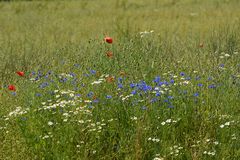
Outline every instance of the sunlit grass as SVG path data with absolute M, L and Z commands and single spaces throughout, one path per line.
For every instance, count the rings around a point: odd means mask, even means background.
M 239 22 L 239 2 L 235 0 L 207 0 L 137 1 L 132 0 L 106 1 L 66 1 L 0 2 L 0 56 L 1 60 L 0 69 L 0 159 L 156 159 L 239 159 L 240 155 L 239 137 L 240 75 Z

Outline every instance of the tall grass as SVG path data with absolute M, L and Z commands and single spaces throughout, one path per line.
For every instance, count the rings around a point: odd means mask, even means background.
M 240 79 L 239 32 L 239 2 L 235 0 L 218 0 L 148 1 L 125 0 L 111 1 L 40 1 L 26 2 L 22 1 L 0 2 L 0 59 L 0 159 L 130 159 L 236 159 L 240 159 L 239 132 Z M 105 36 L 113 36 L 113 44 L 109 44 L 103 41 Z M 16 91 L 8 91 L 9 84 L 16 85 Z M 21 77 L 17 75 L 15 71 L 24 71 L 25 75 Z M 114 54 L 111 59 L 105 54 L 110 51 Z

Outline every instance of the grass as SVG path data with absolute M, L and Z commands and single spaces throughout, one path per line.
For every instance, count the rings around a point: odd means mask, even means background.
M 34 1 L 28 2 L 22 1 L 0 2 L 0 59 L 0 159 L 94 159 L 155 159 L 194 159 L 221 159 L 238 160 L 240 156 L 240 127 L 239 123 L 240 89 L 240 66 L 239 39 L 240 15 L 239 11 L 240 2 L 236 0 L 164 0 L 160 1 L 154 0 L 145 1 L 141 0 L 122 0 L 110 1 L 104 0 L 98 1 Z M 104 41 L 105 36 L 113 37 L 113 43 L 109 44 Z M 7 87 L 11 84 L 16 87 L 16 91 L 10 91 Z M 16 71 L 24 71 L 23 77 L 17 75 Z M 113 53 L 112 58 L 106 55 L 109 51 Z

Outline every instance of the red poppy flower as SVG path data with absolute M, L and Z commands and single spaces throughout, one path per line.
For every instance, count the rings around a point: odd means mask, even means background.
M 8 89 L 12 91 L 16 91 L 16 87 L 14 85 L 10 85 L 9 84 Z
M 18 71 L 16 72 L 19 76 L 23 77 L 24 76 L 24 72 L 22 71 Z
M 112 58 L 113 57 L 113 53 L 110 51 L 106 53 L 107 57 Z
M 112 42 L 113 44 L 113 39 L 112 38 L 107 36 L 107 37 L 104 38 L 104 39 L 106 42 L 111 44 Z

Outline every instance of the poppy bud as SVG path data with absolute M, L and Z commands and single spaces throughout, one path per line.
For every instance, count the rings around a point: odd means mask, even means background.
M 113 82 L 115 80 L 113 76 L 110 76 L 106 78 L 106 81 L 109 83 Z
M 18 71 L 16 72 L 19 76 L 23 77 L 24 76 L 24 72 L 22 71 Z
M 93 98 L 93 100 L 96 100 L 97 98 L 98 97 L 94 95 Z
M 106 53 L 107 57 L 112 58 L 113 57 L 113 53 L 110 51 Z
M 110 37 L 105 37 L 104 39 L 106 42 L 111 44 L 113 41 L 114 40 Z
M 16 91 L 16 87 L 13 85 L 9 85 L 8 88 L 10 91 Z
M 201 48 L 203 48 L 204 44 L 202 43 L 200 43 L 199 46 Z

